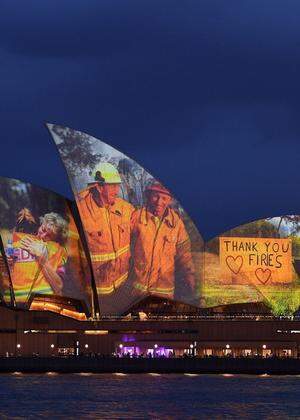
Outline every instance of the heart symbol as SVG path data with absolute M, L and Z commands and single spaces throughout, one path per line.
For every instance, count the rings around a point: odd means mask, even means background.
M 272 274 L 270 269 L 266 269 L 258 268 L 255 270 L 255 274 L 257 278 L 261 283 L 265 285 L 270 279 Z
M 240 255 L 235 257 L 231 256 L 227 256 L 226 259 L 226 263 L 228 267 L 234 274 L 238 274 L 243 264 L 243 257 Z

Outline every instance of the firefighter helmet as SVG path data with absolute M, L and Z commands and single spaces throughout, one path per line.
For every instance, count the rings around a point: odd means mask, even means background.
M 91 182 L 89 183 L 111 184 L 119 184 L 122 182 L 118 171 L 112 164 L 105 162 L 104 162 L 97 165 L 90 174 L 91 176 Z
M 171 195 L 171 193 L 160 183 L 156 181 L 151 183 L 146 187 L 146 192 L 158 192 L 172 196 Z

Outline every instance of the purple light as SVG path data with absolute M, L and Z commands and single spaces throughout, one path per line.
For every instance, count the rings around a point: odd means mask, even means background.
M 119 354 L 123 356 L 125 355 L 134 356 L 139 356 L 141 352 L 139 347 L 135 346 L 122 346 L 124 347 L 119 347 L 118 351 L 118 355 Z
M 135 337 L 133 336 L 128 335 L 124 335 L 122 338 L 122 341 L 125 342 L 133 342 L 135 341 Z
M 173 349 L 163 347 L 159 347 L 154 349 L 149 349 L 147 350 L 147 354 L 151 354 L 152 356 L 159 357 L 171 357 L 169 356 L 173 355 Z

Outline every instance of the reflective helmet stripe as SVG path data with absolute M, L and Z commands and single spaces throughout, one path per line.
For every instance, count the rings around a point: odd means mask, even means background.
M 26 299 L 30 290 L 30 288 L 25 288 L 23 289 L 15 290 L 14 293 L 17 300 L 19 300 Z M 53 291 L 51 287 L 42 287 L 33 290 L 33 293 L 46 294 L 53 294 Z M 5 295 L 10 293 L 6 291 Z
M 106 287 L 97 286 L 97 292 L 100 294 L 109 294 L 111 293 L 118 287 L 122 284 L 124 280 L 126 280 L 128 276 L 128 272 L 125 272 L 124 274 L 114 281 L 114 285 L 113 285 Z
M 168 294 L 166 295 L 173 294 L 174 292 L 174 287 L 167 288 L 153 287 L 150 286 L 149 289 L 147 286 L 140 283 L 137 283 L 133 286 L 137 289 L 144 292 L 148 292 L 146 291 L 162 294 Z

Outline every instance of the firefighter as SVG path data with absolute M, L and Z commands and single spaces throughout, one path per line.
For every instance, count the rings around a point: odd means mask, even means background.
M 40 225 L 35 235 L 22 232 L 14 231 L 12 238 L 12 253 L 6 249 L 8 263 L 9 263 L 15 296 L 17 303 L 26 303 L 30 297 L 31 293 L 50 294 L 61 295 L 65 273 L 65 266 L 67 259 L 67 254 L 64 245 L 67 239 L 68 231 L 68 222 L 60 215 L 52 212 L 46 214 L 40 218 Z
M 172 201 L 172 197 L 167 189 L 163 187 L 160 183 L 154 182 L 145 190 L 146 200 L 146 206 L 139 209 L 134 212 L 132 218 L 132 269 L 130 278 L 132 282 L 133 292 L 137 294 L 144 293 L 150 293 L 164 297 L 173 298 L 175 289 L 175 273 L 180 282 L 184 282 L 184 294 L 183 299 L 187 298 L 190 300 L 195 298 L 195 278 L 189 238 L 182 220 L 176 211 L 170 207 Z
M 115 167 L 109 163 L 100 163 L 91 174 L 92 178 L 87 188 L 78 194 L 77 201 L 80 214 L 86 234 L 93 267 L 98 295 L 110 295 L 117 289 L 127 280 L 130 256 L 130 223 L 131 217 L 134 207 L 126 201 L 118 197 L 121 181 L 120 175 Z

